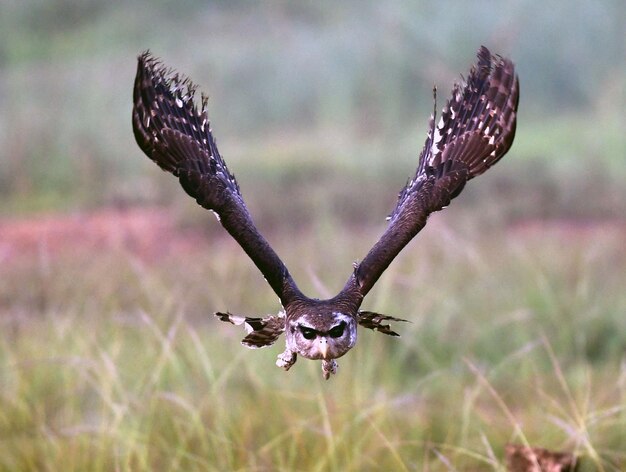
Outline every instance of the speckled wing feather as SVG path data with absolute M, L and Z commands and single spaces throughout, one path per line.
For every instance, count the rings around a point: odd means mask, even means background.
M 408 322 L 408 320 L 403 319 L 368 311 L 358 311 L 358 324 L 366 328 L 371 329 L 392 336 L 400 336 L 399 334 L 392 330 L 389 324 L 384 324 L 385 321 L 404 322 Z
M 132 120 L 135 139 L 145 154 L 162 168 L 177 177 L 185 191 L 203 207 L 214 212 L 223 226 L 241 246 L 259 269 L 285 306 L 297 289 L 286 267 L 255 226 L 246 207 L 234 175 L 230 173 L 217 148 L 207 116 L 207 99 L 203 94 L 200 109 L 194 101 L 195 87 L 191 81 L 166 68 L 147 51 L 138 57 L 138 67 L 134 86 Z
M 426 143 L 420 155 L 418 167 L 415 175 L 400 193 L 396 207 L 388 218 L 389 224 L 384 234 L 355 269 L 345 288 L 345 292 L 357 290 L 361 296 L 365 296 L 394 258 L 425 225 L 428 217 L 431 213 L 442 209 L 461 192 L 467 181 L 484 172 L 499 160 L 511 147 L 515 135 L 519 88 L 513 64 L 510 60 L 493 55 L 484 46 L 479 49 L 477 65 L 473 66 L 465 83 L 454 87 L 451 98 L 447 101 L 437 126 L 435 112 L 431 118 Z
M 272 345 L 285 330 L 285 319 L 284 314 L 274 315 L 270 315 L 264 318 L 253 317 L 249 317 L 218 312 L 214 314 L 222 321 L 231 323 L 235 325 L 243 325 L 248 335 L 241 341 L 244 346 L 251 348 L 259 348 Z

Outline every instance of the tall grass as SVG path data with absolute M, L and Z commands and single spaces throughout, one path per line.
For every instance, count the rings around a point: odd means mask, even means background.
M 494 10 L 491 2 L 430 6 L 422 2 L 347 2 L 342 6 L 317 3 L 192 2 L 181 8 L 143 0 L 107 5 L 97 1 L 35 0 L 8 4 L 0 17 L 0 197 L 0 213 L 11 215 L 45 209 L 87 208 L 114 203 L 174 202 L 180 209 L 192 207 L 173 178 L 168 180 L 140 154 L 131 137 L 129 113 L 136 54 L 147 48 L 196 80 L 211 97 L 210 110 L 222 152 L 238 178 L 253 214 L 306 293 L 330 297 L 347 278 L 353 260 L 363 256 L 381 232 L 377 217 L 392 208 L 394 195 L 415 166 L 431 104 L 430 87 L 437 82 L 442 98 L 481 42 L 514 58 L 521 76 L 522 99 L 517 140 L 510 156 L 462 196 L 465 203 L 480 200 L 480 214 L 453 207 L 438 215 L 390 268 L 367 299 L 364 307 L 410 319 L 398 340 L 363 331 L 357 347 L 341 360 L 339 375 L 324 383 L 318 363 L 302 360 L 287 374 L 273 366 L 281 346 L 251 352 L 238 345 L 243 332 L 217 322 L 209 313 L 219 310 L 256 314 L 277 312 L 277 299 L 240 250 L 214 224 L 197 229 L 206 216 L 200 209 L 181 212 L 180 229 L 207 233 L 178 248 L 143 253 L 132 243 L 60 250 L 43 242 L 37 250 L 17 255 L 0 239 L 0 470 L 324 470 L 501 470 L 504 444 L 511 441 L 577 452 L 588 470 L 626 470 L 625 280 L 623 154 L 624 7 L 620 0 L 553 9 L 558 18 L 529 1 Z M 580 222 L 540 228 L 519 221 L 566 216 Z M 615 224 L 590 219 L 621 219 Z
M 239 345 L 240 330 L 220 323 L 209 314 L 217 310 L 259 314 L 278 310 L 274 296 L 237 246 L 217 234 L 191 249 L 144 260 L 132 247 L 93 251 L 41 252 L 12 259 L 5 265 L 0 300 L 0 470 L 285 470 L 503 470 L 503 445 L 514 442 L 575 451 L 583 457 L 584 470 L 618 470 L 626 468 L 626 372 L 624 368 L 626 280 L 623 228 L 534 230 L 529 226 L 485 231 L 464 223 L 463 212 L 438 216 L 390 269 L 366 301 L 366 307 L 408 318 L 413 322 L 398 327 L 403 337 L 396 339 L 363 330 L 356 348 L 340 360 L 339 374 L 325 382 L 318 363 L 301 359 L 287 374 L 273 365 L 281 346 L 251 352 Z M 297 237 L 269 234 L 302 286 L 309 293 L 333 292 L 350 272 L 350 260 L 361 256 L 378 234 L 378 227 L 336 229 L 330 225 Z M 446 217 L 458 220 L 453 230 Z

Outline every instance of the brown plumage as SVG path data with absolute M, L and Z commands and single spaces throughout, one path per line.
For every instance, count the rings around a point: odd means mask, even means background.
M 250 348 L 271 345 L 284 331 L 287 339 L 286 351 L 279 356 L 277 364 L 287 370 L 292 366 L 298 354 L 311 359 L 321 359 L 325 378 L 337 370 L 335 359 L 343 355 L 355 345 L 357 336 L 357 324 L 390 335 L 397 335 L 385 321 L 402 321 L 389 316 L 359 310 L 363 299 L 395 257 L 424 226 L 430 214 L 443 208 L 462 191 L 467 181 L 484 172 L 501 158 L 513 143 L 519 94 L 518 81 L 512 61 L 491 55 L 487 48 L 480 47 L 477 61 L 464 84 L 455 86 L 438 122 L 433 112 L 426 141 L 420 156 L 416 173 L 401 192 L 385 232 L 361 262 L 356 264 L 346 284 L 338 295 L 328 300 L 311 299 L 301 293 L 284 264 L 256 228 L 243 200 L 238 184 L 219 153 L 208 121 L 206 97 L 202 96 L 200 107 L 194 101 L 195 87 L 189 80 L 166 68 L 148 52 L 139 56 L 134 88 L 132 120 L 136 141 L 145 154 L 162 168 L 178 178 L 184 190 L 202 206 L 214 212 L 223 226 L 240 245 L 256 265 L 280 299 L 283 309 L 282 313 L 263 318 L 245 317 L 222 313 L 215 314 L 222 320 L 245 325 L 249 333 L 242 342 Z

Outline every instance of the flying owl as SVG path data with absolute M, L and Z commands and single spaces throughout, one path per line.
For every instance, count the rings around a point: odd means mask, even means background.
M 244 201 L 238 184 L 219 152 L 208 120 L 207 99 L 203 94 L 199 105 L 194 99 L 196 87 L 190 80 L 167 68 L 148 51 L 139 56 L 133 96 L 132 122 L 135 139 L 142 151 L 161 168 L 177 177 L 183 189 L 203 207 L 214 212 L 221 224 L 250 257 L 280 299 L 282 309 L 278 314 L 259 318 L 216 313 L 220 320 L 244 325 L 248 333 L 241 343 L 251 349 L 272 345 L 284 332 L 287 346 L 275 363 L 286 370 L 293 366 L 298 356 L 321 361 L 323 374 L 326 379 L 337 370 L 337 360 L 356 345 L 358 325 L 397 337 L 388 322 L 405 320 L 359 309 L 363 300 L 395 257 L 425 225 L 430 214 L 446 207 L 463 189 L 467 181 L 487 170 L 506 154 L 514 140 L 519 93 L 518 79 L 511 60 L 492 55 L 484 45 L 477 53 L 477 61 L 461 84 L 455 85 L 438 121 L 436 115 L 436 97 L 425 144 L 419 157 L 417 171 L 399 194 L 397 204 L 388 218 L 388 226 L 378 241 L 361 261 L 354 264 L 346 284 L 335 297 L 325 300 L 309 298 L 301 292 L 283 262 L 255 226 Z

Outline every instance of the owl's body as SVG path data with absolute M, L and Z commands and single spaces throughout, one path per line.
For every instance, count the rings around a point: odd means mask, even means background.
M 368 312 L 359 312 L 359 308 L 361 299 L 347 296 L 343 294 L 328 300 L 311 299 L 299 293 L 284 308 L 281 313 L 264 318 L 241 317 L 227 313 L 216 313 L 220 319 L 236 324 L 244 324 L 249 334 L 241 342 L 246 346 L 252 348 L 263 347 L 273 344 L 281 334 L 285 332 L 286 342 L 286 350 L 278 357 L 277 365 L 287 370 L 296 362 L 298 355 L 310 359 L 323 361 L 322 367 L 325 378 L 336 371 L 337 363 L 333 360 L 345 355 L 357 342 L 357 327 L 361 319 L 372 319 L 366 316 Z M 385 326 L 379 321 L 378 325 L 384 330 Z M 397 335 L 390 331 L 386 334 Z M 390 316 L 383 319 L 395 319 Z
M 478 64 L 472 68 L 465 84 L 456 85 L 436 126 L 433 112 L 425 145 L 421 153 L 416 173 L 400 193 L 396 207 L 388 218 L 389 224 L 385 232 L 360 263 L 356 263 L 343 289 L 333 298 L 326 300 L 309 299 L 300 291 L 282 261 L 255 227 L 241 195 L 239 187 L 219 153 L 208 122 L 205 96 L 199 110 L 193 100 L 195 88 L 190 81 L 167 70 L 147 52 L 140 56 L 134 90 L 133 129 L 139 147 L 162 168 L 178 177 L 183 189 L 202 206 L 216 213 L 221 224 L 237 241 L 259 269 L 280 299 L 283 309 L 279 314 L 261 318 L 239 316 L 228 313 L 215 313 L 221 320 L 244 325 L 249 333 L 241 342 L 248 347 L 255 348 L 271 345 L 285 332 L 287 349 L 278 356 L 277 365 L 287 370 L 295 363 L 298 356 L 321 361 L 325 378 L 336 372 L 336 360 L 356 345 L 358 325 L 390 335 L 398 336 L 386 322 L 404 320 L 359 309 L 364 298 L 394 258 L 425 225 L 430 214 L 443 208 L 462 191 L 467 181 L 485 171 L 502 157 L 512 145 L 515 133 L 518 98 L 518 81 L 511 61 L 494 56 L 483 46 L 478 53 Z

